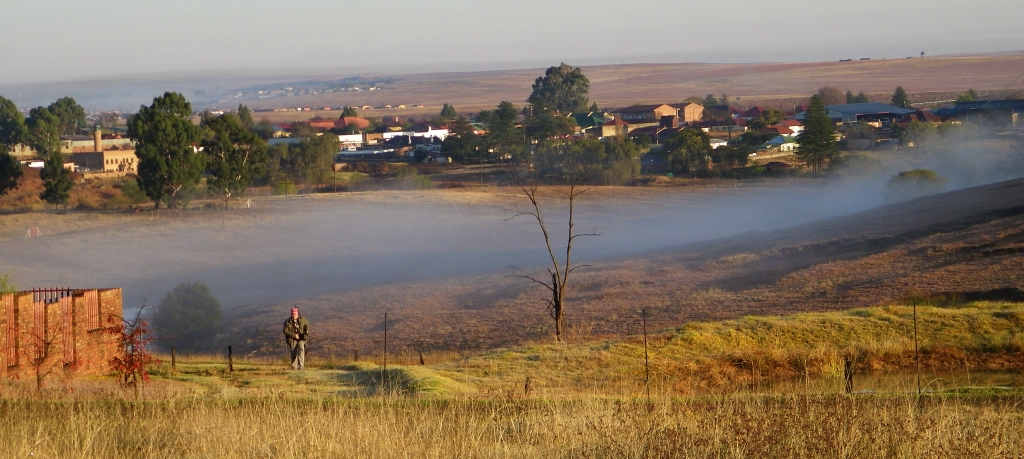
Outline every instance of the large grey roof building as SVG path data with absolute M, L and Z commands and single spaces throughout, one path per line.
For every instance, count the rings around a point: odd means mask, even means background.
M 849 123 L 865 120 L 873 121 L 883 119 L 901 118 L 918 110 L 897 107 L 892 105 L 876 102 L 870 102 L 868 103 L 860 103 L 829 105 L 825 106 L 828 112 L 828 116 L 832 119 L 838 122 Z M 798 120 L 805 120 L 807 111 L 803 111 L 793 117 Z

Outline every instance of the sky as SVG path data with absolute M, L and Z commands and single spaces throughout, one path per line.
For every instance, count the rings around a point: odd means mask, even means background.
M 573 2 L 554 0 L 519 0 L 511 2 L 454 0 L 325 1 L 211 0 L 140 1 L 136 0 L 0 0 L 3 44 L 0 48 L 0 85 L 86 80 L 130 75 L 260 71 L 292 73 L 305 70 L 337 70 L 357 72 L 401 73 L 546 67 L 564 61 L 573 65 L 666 62 L 745 62 L 833 60 L 841 58 L 886 57 L 1008 51 L 1024 50 L 1024 1 L 1018 0 L 864 0 L 852 1 L 792 0 L 786 1 L 724 0 L 712 1 L 596 0 Z

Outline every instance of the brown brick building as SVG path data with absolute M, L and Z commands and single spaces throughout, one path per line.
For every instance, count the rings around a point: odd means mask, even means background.
M 117 289 L 56 289 L 16 292 L 0 295 L 0 378 L 21 379 L 34 379 L 38 373 L 46 375 L 46 379 L 106 374 L 110 372 L 110 360 L 119 352 L 116 336 L 105 332 L 104 328 L 121 323 L 122 309 L 122 291 Z

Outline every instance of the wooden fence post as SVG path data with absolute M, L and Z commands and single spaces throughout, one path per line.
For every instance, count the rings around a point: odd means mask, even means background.
M 232 347 L 230 344 L 228 347 L 228 355 L 229 371 L 232 372 L 234 371 L 233 366 L 233 356 Z
M 851 357 L 847 356 L 844 361 L 844 369 L 845 389 L 845 393 L 852 393 L 853 389 L 853 361 Z
M 176 370 L 176 352 L 175 347 L 171 347 L 171 371 L 173 374 Z

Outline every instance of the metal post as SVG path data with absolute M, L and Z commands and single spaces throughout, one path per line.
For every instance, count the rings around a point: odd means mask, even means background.
M 646 310 L 642 308 L 643 332 L 644 345 L 645 365 L 645 386 L 648 403 L 650 402 L 649 373 L 649 360 L 648 345 L 646 325 Z
M 918 403 L 920 403 L 921 393 L 921 386 L 920 363 L 919 355 L 918 336 L 917 313 L 916 301 L 913 305 L 914 338 L 915 360 L 916 371 L 917 391 Z

